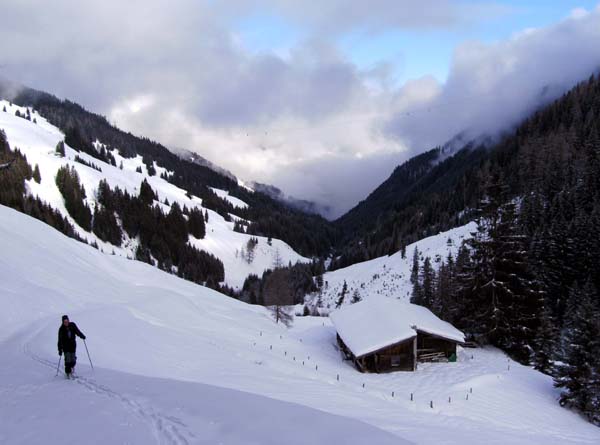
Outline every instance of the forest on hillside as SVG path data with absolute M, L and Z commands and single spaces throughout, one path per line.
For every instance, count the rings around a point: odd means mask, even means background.
M 412 280 L 414 287 L 412 301 L 425 306 L 463 330 L 477 341 L 498 346 L 522 363 L 534 365 L 537 369 L 554 377 L 558 387 L 562 388 L 560 404 L 578 409 L 595 423 L 600 424 L 600 83 L 597 76 L 579 85 L 562 98 L 525 121 L 513 136 L 507 138 L 490 152 L 490 156 L 469 175 L 470 182 L 477 184 L 478 201 L 473 210 L 478 222 L 478 231 L 460 250 L 456 258 L 450 257 L 434 268 L 430 257 L 420 264 L 417 252 L 414 260 Z
M 105 117 L 88 111 L 79 105 L 68 100 L 61 100 L 49 94 L 29 88 L 21 88 L 12 101 L 19 106 L 32 107 L 65 134 L 65 142 L 73 148 L 114 165 L 114 160 L 110 152 L 117 148 L 122 157 L 130 158 L 141 155 L 150 175 L 156 174 L 154 162 L 174 174 L 162 178 L 202 199 L 206 207 L 217 212 L 229 221 L 231 212 L 252 222 L 246 229 L 249 234 L 282 239 L 303 256 L 324 256 L 330 253 L 338 238 L 338 230 L 329 222 L 316 214 L 308 214 L 290 207 L 260 192 L 251 192 L 226 175 L 178 156 L 162 145 L 145 137 L 139 137 L 121 130 L 110 124 Z M 232 195 L 249 204 L 249 208 L 241 209 L 235 208 L 228 202 L 218 197 L 209 187 L 227 190 Z M 99 140 L 106 148 L 102 147 L 100 151 L 96 150 L 92 144 Z M 0 83 L 0 97 L 8 97 L 8 91 L 3 91 Z

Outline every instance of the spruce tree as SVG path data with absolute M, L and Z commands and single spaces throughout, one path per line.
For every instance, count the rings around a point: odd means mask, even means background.
M 568 311 L 563 330 L 561 364 L 557 367 L 556 386 L 563 389 L 560 398 L 560 404 L 577 409 L 591 420 L 597 419 L 598 415 L 597 407 L 598 397 L 598 380 L 597 371 L 599 367 L 600 347 L 600 313 L 597 303 L 599 294 L 589 279 L 583 287 L 576 284 L 572 288 L 568 305 Z
M 442 319 L 447 320 L 447 313 L 450 302 L 450 282 L 451 284 L 450 268 L 453 264 L 441 263 L 435 282 L 435 286 L 432 304 L 431 307 L 432 312 Z M 452 258 L 450 255 L 450 261 Z
M 141 201 L 144 205 L 151 206 L 157 198 L 156 194 L 146 179 L 144 179 L 141 184 L 140 187 L 139 197 Z
M 419 274 L 419 252 L 417 246 L 415 246 L 413 253 L 412 263 L 411 274 L 410 280 L 413 285 L 418 282 Z
M 540 320 L 534 343 L 533 356 L 533 360 L 534 368 L 539 371 L 546 374 L 553 375 L 554 371 L 554 364 L 556 357 L 558 346 L 558 331 L 556 326 L 556 322 L 551 310 L 548 306 L 545 306 L 541 312 Z
M 187 243 L 188 239 L 188 225 L 179 205 L 176 201 L 171 206 L 170 210 L 166 218 L 166 229 L 170 235 L 172 235 L 178 242 L 183 244 Z
M 508 202 L 499 209 L 500 217 L 494 235 L 494 260 L 492 264 L 494 272 L 494 285 L 498 311 L 495 322 L 497 330 L 493 332 L 491 338 L 498 345 L 504 348 L 522 363 L 528 363 L 538 325 L 541 305 L 541 296 L 538 285 L 531 271 L 526 253 L 528 244 L 525 235 L 521 234 L 517 222 L 515 206 L 514 202 Z
M 411 274 L 411 281 L 413 285 L 412 290 L 410 301 L 412 304 L 423 305 L 422 287 L 421 282 L 419 276 L 419 272 L 418 261 L 416 264 L 416 270 L 414 267 L 412 272 L 417 271 L 417 276 L 413 279 Z
M 85 189 L 80 183 L 79 177 L 74 167 L 62 166 L 57 172 L 55 180 L 58 188 L 64 198 L 65 208 L 78 225 L 87 231 L 91 231 L 92 227 L 92 215 L 90 210 L 85 202 L 86 196 Z
M 36 164 L 33 171 L 33 179 L 34 179 L 36 183 L 40 184 L 41 182 L 41 176 L 39 166 L 40 165 Z
M 201 210 L 195 207 L 189 211 L 188 221 L 188 225 L 190 234 L 199 239 L 205 238 L 206 231 L 204 217 Z
M 435 298 L 435 287 L 436 275 L 431 264 L 431 261 L 429 257 L 426 257 L 424 261 L 423 268 L 421 274 L 421 302 L 417 304 L 419 304 L 432 310 Z
M 116 246 L 121 246 L 122 238 L 121 230 L 112 211 L 100 205 L 96 205 L 93 216 L 93 232 L 103 241 L 108 242 Z
M 338 309 L 343 305 L 346 294 L 347 296 L 348 291 L 348 287 L 346 282 L 345 279 L 341 291 L 336 302 L 336 308 L 338 308 Z
M 65 157 L 65 146 L 64 141 L 59 141 L 61 142 L 58 142 L 55 149 L 55 153 L 61 157 Z

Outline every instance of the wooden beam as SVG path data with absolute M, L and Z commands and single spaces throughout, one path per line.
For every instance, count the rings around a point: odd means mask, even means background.
M 432 334 L 425 331 L 419 330 L 417 328 L 417 335 L 419 334 L 429 336 L 435 338 L 441 339 L 446 341 L 451 342 L 458 344 L 464 344 L 464 342 L 460 342 L 454 339 L 452 339 L 439 335 Z
M 417 367 L 417 337 L 415 336 L 413 340 L 413 371 L 416 371 Z
M 369 355 L 376 354 L 380 352 L 395 346 L 400 345 L 409 341 L 412 340 L 416 341 L 416 334 L 415 336 L 398 342 L 387 345 L 377 350 L 369 352 L 360 356 L 361 357 L 365 357 Z

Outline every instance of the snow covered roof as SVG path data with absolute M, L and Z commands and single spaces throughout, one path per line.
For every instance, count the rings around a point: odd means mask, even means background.
M 438 318 L 427 308 L 400 301 L 396 299 L 381 297 L 374 297 L 345 307 L 331 313 L 330 317 L 338 333 L 344 342 L 357 358 L 391 345 L 398 343 L 416 336 L 418 331 L 423 332 L 458 342 L 464 342 L 464 334 L 448 323 Z

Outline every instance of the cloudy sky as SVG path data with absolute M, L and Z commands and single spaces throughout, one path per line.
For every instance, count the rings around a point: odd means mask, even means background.
M 597 1 L 437 0 L 324 0 L 316 2 L 284 0 L 131 0 L 126 2 L 110 0 L 3 0 L 0 34 L 0 76 L 77 101 L 125 129 L 155 139 L 169 147 L 191 149 L 242 178 L 273 184 L 291 195 L 331 207 L 330 218 L 348 210 L 388 176 L 396 165 L 416 154 L 444 142 L 459 132 L 495 134 L 512 126 L 538 106 L 553 99 L 600 68 L 600 6 Z

